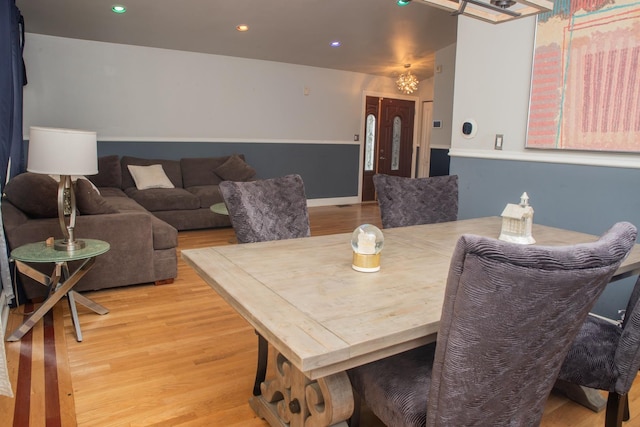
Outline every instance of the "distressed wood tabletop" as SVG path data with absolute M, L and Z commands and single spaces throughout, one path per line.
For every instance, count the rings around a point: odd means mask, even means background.
M 381 259 L 381 271 L 374 273 L 362 273 L 352 269 L 351 233 L 296 239 L 187 250 L 182 251 L 182 258 L 217 292 L 284 356 L 310 379 L 317 379 L 433 341 L 438 330 L 445 285 L 451 256 L 458 238 L 464 233 L 495 237 L 499 236 L 501 220 L 498 216 L 383 230 L 385 239 Z M 533 228 L 533 235 L 539 245 L 566 245 L 597 240 L 597 236 L 535 224 Z M 640 248 L 637 244 L 616 274 L 621 278 L 640 271 Z

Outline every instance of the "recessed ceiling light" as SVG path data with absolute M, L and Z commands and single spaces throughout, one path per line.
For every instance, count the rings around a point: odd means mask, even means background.
M 112 11 L 113 12 L 117 14 L 122 14 L 126 12 L 126 7 L 122 5 L 113 5 L 111 9 Z
M 240 25 L 236 26 L 236 29 L 241 32 L 245 32 L 248 31 L 249 27 L 246 25 Z
M 332 41 L 330 44 L 331 47 L 339 47 L 341 46 L 341 42 L 336 40 L 337 41 Z

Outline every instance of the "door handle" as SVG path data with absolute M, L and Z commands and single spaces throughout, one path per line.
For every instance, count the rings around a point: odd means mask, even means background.
M 384 160 L 387 159 L 383 156 L 379 157 L 380 160 Z

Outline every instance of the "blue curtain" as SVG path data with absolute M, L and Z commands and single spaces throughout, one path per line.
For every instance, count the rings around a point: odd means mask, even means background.
M 23 136 L 22 132 L 23 86 L 26 82 L 26 73 L 22 54 L 24 46 L 24 20 L 14 0 L 0 0 L 0 190 L 3 190 L 7 180 L 22 171 L 23 159 Z M 0 276 L 3 290 L 10 299 L 14 298 L 6 243 L 0 215 L 0 262 L 1 272 Z

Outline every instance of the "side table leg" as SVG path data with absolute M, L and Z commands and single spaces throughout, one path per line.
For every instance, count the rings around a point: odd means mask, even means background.
M 83 339 L 78 317 L 76 305 L 73 291 L 70 291 L 67 295 L 67 299 L 71 315 L 72 321 L 75 330 L 76 336 L 76 340 L 81 343 Z
M 93 258 L 89 258 L 63 283 L 43 302 L 41 306 L 28 317 L 26 321 L 11 334 L 7 339 L 7 341 L 17 341 L 23 337 L 57 302 L 72 289 L 79 280 L 88 272 L 95 262 L 95 257 Z
M 67 293 L 67 298 L 72 319 L 76 335 L 77 342 L 82 342 L 83 338 L 77 311 L 76 303 L 79 303 L 90 309 L 96 313 L 102 315 L 109 313 L 109 310 L 103 306 L 75 291 L 72 290 Z
M 73 295 L 76 302 L 88 308 L 98 314 L 103 315 L 109 313 L 108 309 L 92 300 L 85 296 L 73 290 L 68 293 Z

